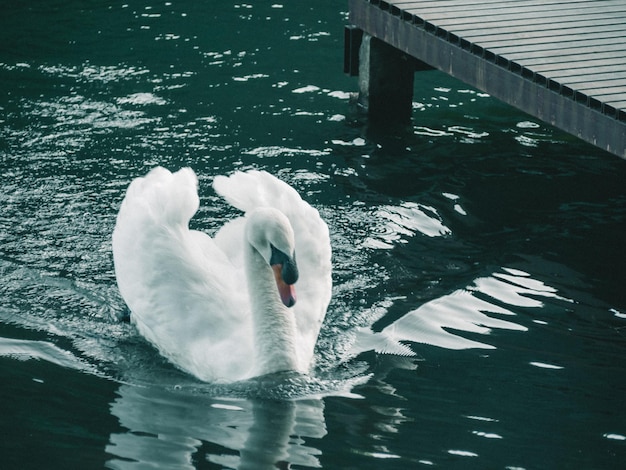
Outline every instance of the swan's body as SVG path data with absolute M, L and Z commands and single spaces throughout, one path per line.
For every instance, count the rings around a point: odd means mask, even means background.
M 291 370 L 306 373 L 311 367 L 315 343 L 331 296 L 330 242 L 327 227 L 316 210 L 303 201 L 294 189 L 265 172 L 252 171 L 214 179 L 215 191 L 247 215 L 226 223 L 214 237 L 189 229 L 189 221 L 199 206 L 196 177 L 191 169 L 185 168 L 173 174 L 162 168 L 155 168 L 146 177 L 133 180 L 121 206 L 113 236 L 113 250 L 116 275 L 121 294 L 131 310 L 131 318 L 141 334 L 167 358 L 182 369 L 205 381 L 235 381 L 278 371 Z M 293 288 L 297 279 L 297 303 Z

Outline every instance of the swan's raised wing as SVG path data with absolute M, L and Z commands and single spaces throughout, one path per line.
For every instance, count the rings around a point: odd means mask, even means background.
M 247 293 L 230 292 L 240 278 L 225 255 L 208 235 L 188 229 L 189 221 L 198 208 L 197 180 L 193 171 L 187 167 L 173 174 L 164 168 L 157 167 L 143 178 L 136 178 L 129 187 L 119 212 L 113 236 L 113 248 L 116 276 L 121 294 L 132 312 L 132 318 L 141 334 L 156 346 L 162 354 L 183 369 L 204 380 L 235 379 L 245 375 L 246 370 L 237 370 L 237 365 L 247 363 L 240 357 L 249 358 L 252 353 L 252 337 L 246 319 Z
M 288 218 L 294 230 L 296 246 L 296 259 L 300 275 L 296 288 L 298 300 L 294 308 L 298 330 L 298 360 L 302 370 L 309 370 L 316 341 L 331 297 L 332 286 L 331 271 L 331 248 L 328 228 L 317 211 L 301 198 L 295 189 L 265 171 L 234 172 L 230 177 L 217 176 L 213 184 L 215 191 L 235 207 L 246 213 L 260 207 L 273 207 L 284 213 Z M 219 240 L 222 234 L 215 236 Z M 223 230 L 229 230 L 226 225 Z

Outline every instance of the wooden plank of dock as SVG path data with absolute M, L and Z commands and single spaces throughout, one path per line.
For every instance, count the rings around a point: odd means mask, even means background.
M 626 159 L 626 0 L 350 0 L 350 22 L 366 33 L 415 58 L 534 116 L 621 157 Z

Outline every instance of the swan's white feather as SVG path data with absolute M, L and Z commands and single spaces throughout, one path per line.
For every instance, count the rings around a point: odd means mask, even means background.
M 162 354 L 182 369 L 206 381 L 233 381 L 249 378 L 255 369 L 254 345 L 248 293 L 239 244 L 243 244 L 244 217 L 238 218 L 224 225 L 214 239 L 203 233 L 188 229 L 189 221 L 198 209 L 197 178 L 191 169 L 186 168 L 174 173 L 159 167 L 132 182 L 121 206 L 113 236 L 114 261 L 119 288 L 132 313 L 131 317 L 142 335 L 157 347 Z M 295 231 L 297 260 L 301 276 L 297 284 L 298 301 L 295 307 L 298 340 L 297 359 L 299 371 L 307 371 L 311 365 L 314 347 L 331 293 L 330 243 L 327 228 L 316 210 L 303 201 L 294 189 L 267 173 L 253 171 L 215 179 L 215 190 L 241 210 L 248 212 L 260 206 L 269 206 L 281 210 L 289 219 Z

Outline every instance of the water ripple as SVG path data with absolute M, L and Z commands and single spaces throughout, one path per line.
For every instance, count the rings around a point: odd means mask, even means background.
M 418 233 L 431 237 L 451 235 L 451 230 L 443 224 L 442 220 L 435 208 L 422 204 L 410 202 L 405 202 L 397 206 L 383 206 L 374 213 L 374 218 L 380 221 L 380 225 L 374 228 L 375 237 L 368 237 L 363 244 L 367 247 L 376 248 L 392 248 L 396 242 L 406 243 L 402 236 L 410 237 Z
M 537 298 L 555 298 L 567 302 L 571 301 L 556 294 L 555 289 L 531 278 L 529 274 L 519 270 L 503 268 L 504 273 L 496 272 L 490 276 L 478 278 L 468 287 L 428 302 L 418 308 L 407 313 L 377 333 L 368 328 L 360 328 L 352 353 L 354 354 L 373 349 L 382 352 L 395 350 L 400 342 L 422 343 L 449 349 L 466 349 L 471 348 L 494 349 L 493 345 L 465 337 L 460 332 L 484 335 L 489 335 L 494 328 L 517 331 L 528 331 L 526 327 L 512 320 L 519 309 L 540 308 L 544 305 Z M 542 367 L 558 368 L 559 366 L 546 365 Z M 507 320 L 493 315 L 505 315 Z

